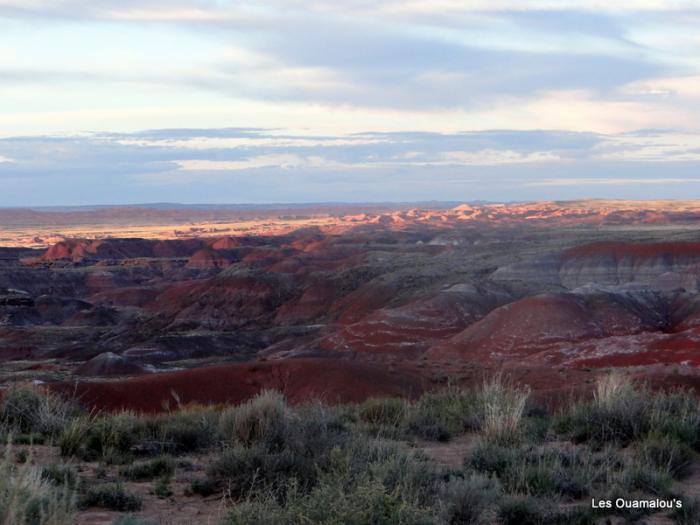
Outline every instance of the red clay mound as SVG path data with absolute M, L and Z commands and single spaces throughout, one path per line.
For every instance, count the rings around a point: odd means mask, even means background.
M 203 248 L 194 253 L 188 260 L 187 265 L 188 268 L 203 269 L 216 269 L 228 266 L 233 262 L 231 258 L 228 257 L 221 252 L 210 248 Z
M 435 341 L 455 335 L 496 307 L 503 303 L 503 294 L 485 293 L 467 285 L 458 285 L 452 289 L 443 291 L 428 299 L 415 301 L 396 308 L 385 308 L 372 313 L 358 322 L 343 327 L 340 331 L 325 338 L 320 344 L 322 348 L 327 350 L 378 353 L 397 353 L 405 355 L 409 352 L 425 350 Z
M 513 357 L 530 355 L 543 350 L 550 346 L 568 342 L 574 342 L 611 336 L 635 334 L 650 327 L 646 321 L 620 304 L 607 296 L 580 296 L 573 294 L 544 294 L 523 299 L 498 308 L 448 341 L 433 348 L 429 353 L 436 355 L 455 352 L 468 355 L 476 359 L 503 356 Z
M 394 283 L 369 283 L 361 286 L 336 302 L 331 308 L 331 312 L 337 319 L 340 323 L 347 324 L 353 323 L 358 321 L 370 313 L 386 305 L 399 289 L 398 284 Z
M 79 376 L 99 376 L 104 377 L 115 376 L 136 375 L 145 373 L 144 368 L 139 365 L 111 352 L 106 352 L 99 355 L 88 361 L 75 370 L 75 374 Z
M 302 295 L 296 300 L 286 303 L 279 308 L 275 317 L 275 321 L 279 323 L 293 324 L 303 322 L 310 322 L 322 318 L 328 314 L 329 309 L 338 296 L 339 291 L 335 285 L 331 282 L 322 282 L 313 285 L 306 289 Z
M 74 392 L 85 406 L 108 410 L 130 409 L 147 412 L 154 412 L 175 406 L 177 402 L 210 404 L 242 402 L 264 389 L 276 389 L 282 391 L 294 404 L 320 398 L 328 403 L 343 402 L 359 402 L 371 396 L 405 396 L 414 397 L 420 393 L 422 382 L 417 376 L 407 373 L 399 374 L 354 361 L 335 359 L 293 359 L 283 361 L 225 365 L 137 377 L 120 381 L 82 382 L 76 385 L 70 384 L 52 385 L 54 389 L 67 393 Z
M 276 310 L 289 297 L 292 284 L 283 279 L 278 274 L 258 274 L 250 273 L 228 274 L 226 269 L 215 278 L 179 283 L 169 287 L 147 306 L 171 319 L 178 325 L 197 325 L 214 329 L 237 328 L 263 320 L 270 320 L 274 315 Z

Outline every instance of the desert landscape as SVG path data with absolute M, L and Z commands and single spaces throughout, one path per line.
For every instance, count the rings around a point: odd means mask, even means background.
M 440 502 L 440 522 L 591 523 L 602 516 L 696 523 L 677 509 L 592 509 L 589 499 L 613 490 L 682 498 L 689 514 L 700 474 L 693 450 L 700 442 L 700 409 L 693 397 L 700 388 L 700 238 L 697 233 L 700 201 L 599 201 L 375 207 L 298 208 L 293 218 L 287 210 L 217 210 L 214 214 L 184 207 L 163 213 L 150 207 L 89 210 L 5 210 L 0 275 L 0 418 L 9 453 L 40 466 L 65 490 L 76 490 L 69 506 L 76 523 L 188 523 L 194 520 L 215 523 L 298 523 L 286 491 L 294 490 L 302 508 L 321 486 L 291 465 L 256 488 L 255 477 L 276 469 L 263 461 L 280 462 L 278 446 L 296 459 L 308 425 L 322 425 L 329 453 L 349 453 L 344 440 L 375 439 L 398 454 L 424 455 L 420 468 L 432 468 L 416 498 L 435 498 L 431 490 L 460 492 Z M 523 453 L 539 468 L 569 481 L 508 478 L 535 475 L 487 465 Z M 429 504 L 414 507 L 387 519 L 386 523 L 434 523 Z M 630 456 L 631 465 L 600 468 L 601 451 L 624 446 L 619 458 Z M 497 419 L 519 410 L 511 427 L 489 429 L 486 409 Z M 338 509 L 337 523 L 375 523 Z M 220 446 L 239 466 L 222 474 Z M 241 456 L 272 447 L 245 468 Z M 403 509 L 407 494 L 384 487 Z M 630 473 L 642 458 L 656 470 Z M 276 515 L 261 498 L 272 498 L 283 504 Z M 568 455 L 591 464 L 565 467 Z M 589 477 L 555 468 L 596 470 Z M 657 404 L 678 406 L 658 414 Z M 377 454 L 371 442 L 362 454 Z M 681 420 L 654 424 L 659 417 Z M 330 458 L 313 457 L 318 467 Z M 93 495 L 95 485 L 108 492 Z
M 0 525 L 700 525 L 700 1 L 696 0 L 617 0 L 0 0 Z

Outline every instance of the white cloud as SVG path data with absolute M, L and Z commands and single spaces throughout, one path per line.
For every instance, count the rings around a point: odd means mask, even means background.
M 632 83 L 626 86 L 623 91 L 632 95 L 638 95 L 644 97 L 657 97 L 662 99 L 666 99 L 672 97 L 678 97 L 686 99 L 696 99 L 700 100 L 700 75 L 691 75 L 689 76 L 665 77 L 650 79 Z
M 629 186 L 640 185 L 691 184 L 700 183 L 700 178 L 651 178 L 647 179 L 639 178 L 558 178 L 546 179 L 523 183 L 522 186 L 530 187 L 579 186 Z
M 261 155 L 238 161 L 187 160 L 181 160 L 175 161 L 180 168 L 186 171 L 233 171 L 264 168 L 293 169 L 307 168 L 316 169 L 325 169 L 349 166 L 345 164 L 327 159 L 317 155 L 305 156 L 290 153 L 282 154 Z
M 434 165 L 493 165 L 512 164 L 529 163 L 548 162 L 560 160 L 559 156 L 552 152 L 543 151 L 525 152 L 521 152 L 505 149 L 499 150 L 488 149 L 472 152 L 456 151 L 452 151 L 441 154 L 441 162 L 429 164 Z

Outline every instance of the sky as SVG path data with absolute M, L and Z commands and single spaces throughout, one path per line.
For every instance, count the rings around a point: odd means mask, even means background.
M 0 206 L 30 206 L 169 202 L 216 203 L 526 200 L 597 198 L 700 198 L 700 0 L 91 0 L 0 0 Z

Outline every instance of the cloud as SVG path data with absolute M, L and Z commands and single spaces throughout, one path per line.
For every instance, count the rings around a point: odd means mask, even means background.
M 167 129 L 128 133 L 94 133 L 65 136 L 20 137 L 0 139 L 0 158 L 13 161 L 0 163 L 0 182 L 4 185 L 0 205 L 103 203 L 132 203 L 167 200 L 183 202 L 247 202 L 296 201 L 470 199 L 513 200 L 524 198 L 573 198 L 589 195 L 588 191 L 628 191 L 631 195 L 654 196 L 656 192 L 680 196 L 696 186 L 700 157 L 700 135 L 670 130 L 641 130 L 635 133 L 609 135 L 551 130 L 496 130 L 454 133 L 404 132 L 381 133 L 371 132 L 336 135 L 300 135 L 281 129 L 228 128 L 224 129 Z
M 571 187 L 586 186 L 622 186 L 643 185 L 664 185 L 669 184 L 676 185 L 681 184 L 685 185 L 690 184 L 700 184 L 700 178 L 675 178 L 668 177 L 664 178 L 651 178 L 647 179 L 639 178 L 577 178 L 555 179 L 547 179 L 529 182 L 525 183 L 524 186 L 533 187 L 544 187 L 567 186 Z
M 319 0 L 222 1 L 216 0 L 21 0 L 0 0 L 0 96 L 2 100 L 0 152 L 1 204 L 20 204 L 31 198 L 50 202 L 175 200 L 242 201 L 355 199 L 470 198 L 508 199 L 525 195 L 556 197 L 591 191 L 678 192 L 691 188 L 700 157 L 700 41 L 696 28 L 700 15 L 697 2 L 681 0 L 467 0 L 396 0 L 324 2 Z
M 97 64 L 88 50 L 77 46 L 65 60 L 28 61 L 3 67 L 0 59 L 0 73 L 7 82 L 56 85 L 129 83 L 123 94 L 144 93 L 151 86 L 181 88 L 183 101 L 189 91 L 215 92 L 226 96 L 278 102 L 296 102 L 371 108 L 394 108 L 399 110 L 500 107 L 515 98 L 519 104 L 547 93 L 582 91 L 609 99 L 619 96 L 624 86 L 676 73 L 666 62 L 670 51 L 659 57 L 651 47 L 634 42 L 629 33 L 630 20 L 606 9 L 591 10 L 586 2 L 502 2 L 495 8 L 487 2 L 341 2 L 329 8 L 326 3 L 279 1 L 262 6 L 252 2 L 227 3 L 199 0 L 128 2 L 105 1 L 92 3 L 68 0 L 59 2 L 32 2 L 0 1 L 0 16 L 11 18 L 30 16 L 46 20 L 52 29 L 44 38 L 41 32 L 32 32 L 32 38 L 48 39 L 37 53 L 49 53 L 53 46 L 49 39 L 69 41 L 59 32 L 85 34 L 108 54 Z M 129 25 L 129 40 L 99 23 Z M 121 50 L 103 43 L 98 29 L 121 44 Z M 652 4 L 663 13 L 680 5 L 673 2 Z M 197 54 L 187 50 L 205 41 L 212 47 Z M 412 18 L 396 18 L 397 9 L 402 14 L 423 13 Z M 67 21 L 90 20 L 79 25 L 66 26 Z M 175 46 L 170 52 L 162 41 Z M 455 12 L 469 14 L 455 19 Z M 20 44 L 21 34 L 13 37 Z

